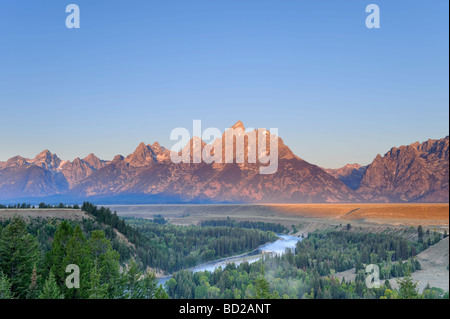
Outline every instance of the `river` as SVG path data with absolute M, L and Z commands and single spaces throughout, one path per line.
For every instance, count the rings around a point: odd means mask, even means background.
M 238 265 L 246 261 L 250 263 L 256 262 L 256 261 L 261 259 L 265 253 L 280 255 L 284 253 L 286 249 L 290 249 L 294 250 L 296 246 L 297 242 L 301 241 L 303 238 L 288 235 L 284 235 L 278 234 L 279 239 L 275 242 L 263 245 L 258 248 L 252 252 L 231 257 L 223 258 L 215 261 L 211 261 L 191 268 L 185 269 L 195 272 L 204 271 L 208 271 L 212 272 L 219 267 L 224 267 L 228 264 L 233 262 Z M 172 277 L 170 276 L 158 278 L 159 284 L 164 284 Z

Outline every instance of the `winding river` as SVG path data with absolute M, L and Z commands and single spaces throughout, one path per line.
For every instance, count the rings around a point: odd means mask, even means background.
M 236 256 L 230 257 L 208 262 L 191 268 L 185 269 L 195 272 L 204 271 L 208 271 L 212 272 L 219 267 L 224 267 L 228 264 L 233 262 L 238 265 L 246 261 L 250 263 L 255 262 L 263 257 L 265 253 L 280 255 L 284 253 L 286 249 L 290 249 L 294 250 L 296 246 L 297 242 L 301 241 L 303 238 L 288 235 L 284 235 L 278 234 L 279 239 L 277 241 L 261 246 L 252 252 Z M 159 284 L 163 284 L 171 278 L 171 276 L 167 276 L 158 278 Z

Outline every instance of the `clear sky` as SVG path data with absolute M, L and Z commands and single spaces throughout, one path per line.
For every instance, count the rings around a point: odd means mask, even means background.
M 46 148 L 64 159 L 83 157 L 92 152 L 104 159 L 112 159 L 114 155 L 131 153 L 141 141 L 152 143 L 156 141 L 169 148 L 174 144 L 169 138 L 171 130 L 177 127 L 191 128 L 193 120 L 200 119 L 205 127 L 216 127 L 222 130 L 240 120 L 248 127 L 279 128 L 279 134 L 298 156 L 319 166 L 335 168 L 354 162 L 368 165 L 378 153 L 383 154 L 392 147 L 446 136 L 449 132 L 449 41 L 449 4 L 447 0 L 410 1 L 390 0 L 181 0 L 136 1 L 50 0 L 46 1 L 0 0 L 0 162 L 17 155 L 32 157 Z M 379 4 L 381 12 L 381 29 L 367 29 L 365 7 L 371 3 Z M 67 29 L 65 6 L 71 3 L 79 5 L 81 12 L 81 29 Z

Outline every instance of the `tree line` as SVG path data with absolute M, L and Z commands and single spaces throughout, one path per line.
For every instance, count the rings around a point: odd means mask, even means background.
M 36 208 L 42 209 L 80 209 L 79 205 L 77 204 L 72 205 L 74 206 L 68 205 L 61 203 L 59 205 L 55 205 L 47 204 L 43 202 L 42 201 Z M 10 204 L 6 205 L 0 204 L 0 209 L 35 209 L 36 206 L 29 203 L 20 203 L 16 204 Z
M 397 299 L 428 298 L 433 299 L 448 298 L 448 293 L 438 288 L 427 287 L 421 294 L 417 289 L 417 284 L 411 279 L 411 273 L 422 267 L 414 257 L 423 247 L 419 241 L 407 240 L 398 234 L 373 234 L 352 232 L 345 230 L 316 231 L 297 244 L 295 252 L 288 250 L 281 256 L 266 257 L 262 260 L 250 264 L 246 262 L 239 265 L 231 264 L 211 272 L 206 271 L 193 273 L 188 271 L 183 271 L 176 274 L 166 284 L 167 293 L 173 298 L 220 298 L 231 299 L 254 298 L 263 295 L 270 298 L 303 299 Z M 380 270 L 381 284 L 379 288 L 369 288 L 366 284 L 365 266 L 370 263 L 376 264 Z M 336 275 L 337 272 L 348 270 L 354 268 L 355 276 L 354 280 L 339 279 Z M 393 289 L 387 279 L 405 277 L 398 280 L 399 289 Z M 443 235 L 429 234 L 434 240 Z
M 251 251 L 266 243 L 274 241 L 278 238 L 273 232 L 256 229 L 251 229 L 226 226 L 180 226 L 169 224 L 162 224 L 153 220 L 137 219 L 126 219 L 126 223 L 139 232 L 139 235 L 135 237 L 132 241 L 136 246 L 137 254 L 145 265 L 163 270 L 169 272 L 173 272 L 181 269 L 195 266 L 205 262 L 242 253 Z
M 289 231 L 286 227 L 280 224 L 260 222 L 250 221 L 236 221 L 229 218 L 228 216 L 226 220 L 205 220 L 200 223 L 201 226 L 211 226 L 218 227 L 216 226 L 229 227 L 234 227 L 250 229 L 258 229 L 264 231 L 271 231 L 275 233 L 281 234 L 286 233 Z
M 0 298 L 37 299 L 101 299 L 108 298 L 115 299 L 168 298 L 162 286 L 158 287 L 155 274 L 145 270 L 133 259 L 121 265 L 119 253 L 113 249 L 110 241 L 102 230 L 86 231 L 81 224 L 74 224 L 68 221 L 53 220 L 48 224 L 56 229 L 52 238 L 46 237 L 50 234 L 34 236 L 29 230 L 26 222 L 20 217 L 14 217 L 12 220 L 0 223 Z M 80 281 L 78 289 L 68 288 L 66 281 L 68 275 L 66 271 L 67 265 L 76 265 L 80 271 Z
M 94 217 L 103 224 L 122 233 L 133 245 L 132 252 L 145 267 L 149 267 L 170 273 L 181 269 L 195 266 L 205 262 L 242 253 L 251 251 L 268 242 L 275 241 L 277 237 L 273 232 L 256 229 L 251 229 L 228 226 L 217 227 L 213 226 L 178 226 L 167 223 L 161 215 L 156 215 L 153 219 L 119 218 L 116 212 L 111 212 L 110 208 L 100 207 L 88 202 L 84 202 L 81 209 Z
M 0 244 L 1 296 L 7 298 L 136 298 L 150 295 L 160 298 L 165 297 L 162 287 L 155 288 L 155 280 L 154 274 L 144 269 L 156 268 L 167 271 L 173 271 L 223 257 L 250 251 L 265 243 L 276 240 L 274 232 L 257 229 L 226 226 L 177 226 L 168 224 L 161 216 L 155 216 L 154 220 L 132 219 L 121 219 L 108 208 L 96 206 L 86 201 L 80 208 L 94 218 L 84 218 L 79 221 L 71 221 L 54 218 L 31 218 L 26 222 L 20 218 L 10 220 L 0 221 Z M 81 288 L 77 290 L 68 289 L 65 285 L 66 267 L 69 263 L 78 265 L 83 276 L 81 280 Z M 136 283 L 131 278 L 148 278 L 139 282 L 136 287 L 130 287 Z M 126 236 L 128 243 L 118 237 L 119 232 Z M 40 208 L 49 208 L 50 206 L 42 204 Z M 18 268 L 22 269 L 19 274 L 14 271 Z M 21 259 L 13 259 L 19 255 Z

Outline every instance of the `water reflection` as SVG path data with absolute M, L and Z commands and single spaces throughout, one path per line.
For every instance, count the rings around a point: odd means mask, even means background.
M 272 243 L 267 244 L 260 247 L 252 253 L 245 254 L 233 257 L 226 258 L 202 264 L 198 266 L 187 269 L 195 272 L 204 271 L 208 271 L 212 272 L 219 267 L 224 268 L 228 264 L 233 262 L 238 265 L 246 261 L 250 263 L 256 262 L 261 259 L 264 254 L 274 254 L 279 255 L 284 254 L 286 249 L 294 250 L 298 242 L 302 240 L 302 238 L 288 235 L 282 235 L 277 235 L 280 239 Z M 171 278 L 170 276 L 166 277 L 159 278 L 159 284 L 163 284 Z

